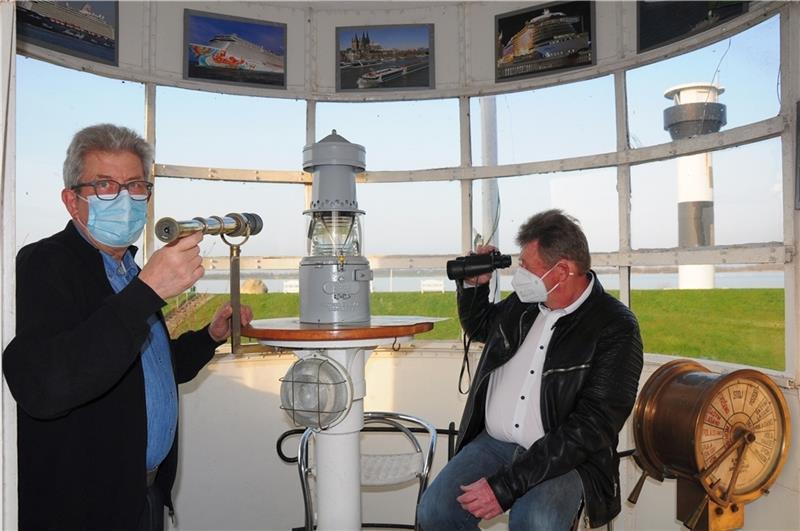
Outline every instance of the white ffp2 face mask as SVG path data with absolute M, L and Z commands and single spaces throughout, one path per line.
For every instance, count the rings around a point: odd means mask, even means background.
M 549 290 L 546 289 L 543 280 L 555 267 L 555 265 L 540 277 L 520 266 L 516 270 L 511 282 L 513 288 L 520 300 L 525 303 L 543 302 L 547 300 L 548 294 L 558 287 L 558 283 Z

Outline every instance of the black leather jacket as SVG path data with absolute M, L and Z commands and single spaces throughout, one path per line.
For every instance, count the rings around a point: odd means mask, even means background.
M 502 508 L 508 510 L 516 499 L 541 482 L 576 469 L 582 480 L 586 513 L 591 528 L 605 524 L 620 512 L 618 435 L 634 405 L 643 363 L 643 348 L 637 321 L 632 312 L 619 301 L 605 292 L 594 274 L 594 288 L 586 300 L 573 312 L 560 318 L 557 322 L 545 358 L 541 387 L 541 413 L 545 434 L 515 461 L 487 479 Z M 485 404 L 490 373 L 513 357 L 539 313 L 538 304 L 522 303 L 514 292 L 496 305 L 488 302 L 488 285 L 465 289 L 458 285 L 459 320 L 470 339 L 485 343 L 460 424 L 457 451 L 477 436 L 485 428 Z

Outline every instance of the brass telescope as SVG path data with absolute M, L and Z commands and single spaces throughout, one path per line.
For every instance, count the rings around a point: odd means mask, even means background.
M 258 234 L 263 229 L 263 221 L 259 215 L 252 213 L 230 213 L 223 217 L 211 216 L 207 218 L 197 217 L 190 220 L 178 221 L 170 217 L 161 218 L 155 225 L 155 236 L 163 242 L 168 243 L 196 232 L 213 235 L 246 236 Z

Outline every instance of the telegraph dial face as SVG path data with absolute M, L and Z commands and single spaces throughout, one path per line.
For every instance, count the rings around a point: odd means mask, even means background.
M 763 374 L 749 370 L 741 370 L 724 377 L 715 387 L 698 420 L 702 423 L 696 435 L 696 458 L 700 472 L 713 467 L 703 481 L 705 489 L 716 502 L 745 502 L 759 497 L 777 476 L 786 453 L 789 435 L 786 430 L 788 415 L 787 406 L 779 389 Z M 713 466 L 728 449 L 738 444 L 717 466 Z M 731 480 L 735 474 L 735 481 L 731 489 Z

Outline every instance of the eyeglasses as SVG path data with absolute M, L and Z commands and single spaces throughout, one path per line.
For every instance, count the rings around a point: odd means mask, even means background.
M 92 187 L 96 196 L 101 200 L 110 201 L 117 198 L 122 189 L 126 189 L 132 200 L 141 201 L 145 201 L 149 199 L 152 193 L 153 183 L 142 180 L 131 181 L 127 183 L 122 184 L 110 179 L 103 179 L 90 182 L 78 184 L 71 187 L 72 190 L 77 190 L 83 187 Z

